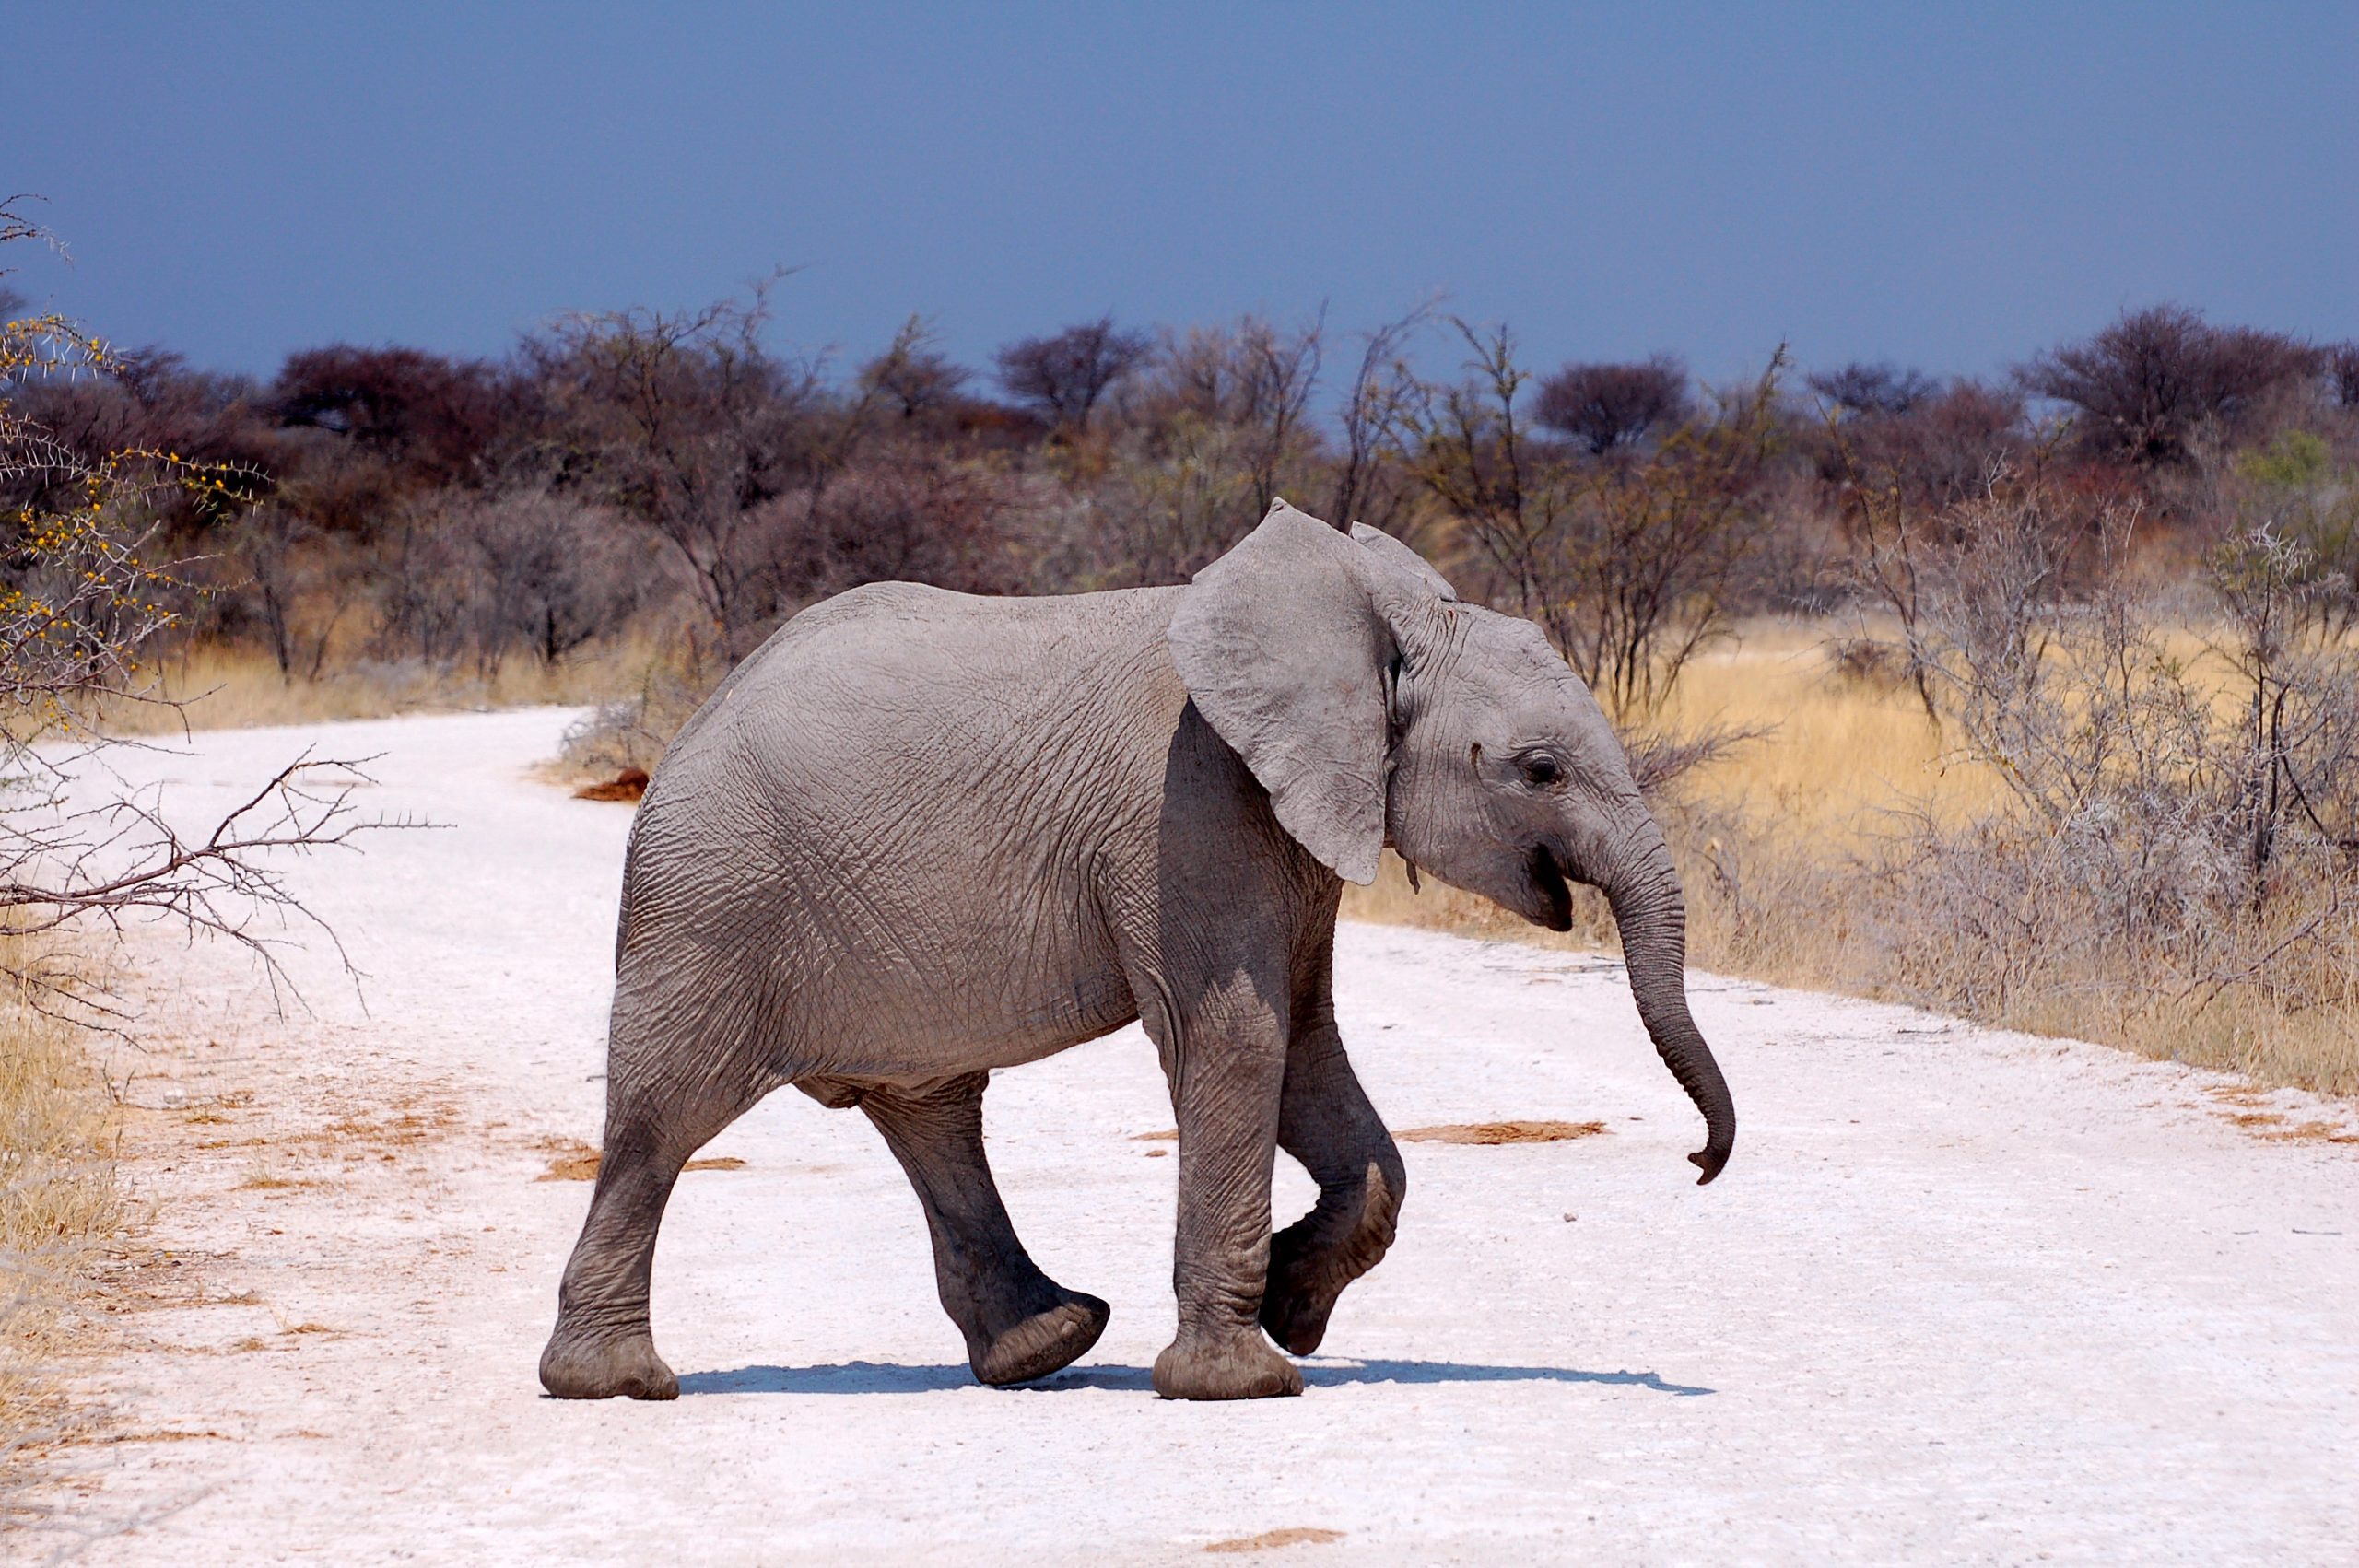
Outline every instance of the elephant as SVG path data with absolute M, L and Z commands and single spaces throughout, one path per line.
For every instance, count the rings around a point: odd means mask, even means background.
M 1330 981 L 1342 883 L 1372 882 L 1381 850 L 1550 930 L 1569 928 L 1572 883 L 1602 889 L 1615 918 L 1641 1022 L 1707 1124 L 1700 1181 L 1720 1174 L 1735 1136 L 1732 1097 L 1685 1000 L 1684 895 L 1663 836 L 1595 698 L 1533 624 L 1462 601 L 1422 556 L 1375 528 L 1336 528 L 1280 500 L 1244 539 L 1182 585 L 1040 597 L 976 597 L 910 583 L 869 584 L 804 609 L 736 668 L 679 732 L 654 772 L 630 831 L 617 934 L 602 1164 L 539 1374 L 557 1397 L 674 1398 L 679 1386 L 651 1340 L 649 1282 L 659 1224 L 675 1177 L 696 1150 L 773 1089 L 792 1083 L 830 1107 L 860 1107 L 905 1171 L 925 1212 L 941 1301 L 986 1385 L 1041 1378 L 1086 1353 L 1108 1323 L 1107 1303 L 1049 1279 L 1016 1237 L 987 1164 L 980 1114 L 989 1076 L 1141 1022 L 1166 1074 L 1177 1118 L 1176 1337 L 1153 1363 L 1152 1387 L 1171 1399 L 1297 1395 L 1300 1356 L 1320 1345 L 1341 1293 L 1387 1253 L 1407 1185 L 1402 1158 L 1344 1052 Z M 1317 1182 L 1311 1211 L 1272 1235 L 1273 1153 L 1283 1147 Z

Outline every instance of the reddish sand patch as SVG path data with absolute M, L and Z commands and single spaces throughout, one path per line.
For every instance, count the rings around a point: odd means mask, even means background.
M 1263 1550 L 1302 1544 L 1321 1544 L 1336 1542 L 1344 1539 L 1344 1532 L 1322 1528 L 1297 1527 L 1275 1529 L 1254 1536 L 1214 1542 L 1202 1549 L 1208 1553 L 1238 1553 Z
M 1602 1121 L 1505 1120 L 1493 1122 L 1439 1125 L 1402 1130 L 1393 1135 L 1400 1141 L 1478 1145 L 1561 1141 L 1601 1134 L 1608 1130 Z
M 643 797 L 649 783 L 649 776 L 643 769 L 626 768 L 612 780 L 585 786 L 574 790 L 574 798 L 594 801 L 636 802 Z
M 548 1167 L 535 1181 L 594 1180 L 600 1168 L 602 1156 L 600 1151 L 577 1141 L 550 1139 L 542 1146 L 554 1151 Z M 683 1169 L 687 1171 L 738 1170 L 745 1168 L 746 1162 L 734 1156 L 691 1159 Z

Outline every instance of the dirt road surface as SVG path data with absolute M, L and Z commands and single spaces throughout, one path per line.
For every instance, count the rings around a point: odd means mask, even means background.
M 192 822 L 299 752 L 378 756 L 364 808 L 445 824 L 305 861 L 294 880 L 367 974 L 358 1000 L 316 939 L 288 958 L 314 1013 L 276 1017 L 252 966 L 223 946 L 142 940 L 131 988 L 155 1024 L 130 1072 L 132 1175 L 154 1218 L 124 1291 L 121 1350 L 94 1385 L 113 1410 L 107 1438 L 59 1461 L 53 1520 L 6 1549 L 103 1562 L 1174 1562 L 1238 1558 L 1294 1563 L 2359 1561 L 2359 1144 L 2340 1108 L 2098 1048 L 1983 1031 L 1904 1010 L 1696 977 L 1696 1011 L 1736 1091 L 1742 1133 L 1724 1179 L 1699 1190 L 1684 1160 L 1701 1128 L 1644 1040 L 1617 970 L 1602 960 L 1393 929 L 1347 927 L 1339 946 L 1339 1007 L 1361 1075 L 1395 1128 L 1517 1118 L 1603 1123 L 1594 1135 L 1535 1144 L 1407 1143 L 1411 1188 L 1396 1250 L 1344 1300 L 1300 1400 L 1179 1406 L 1154 1398 L 1144 1370 L 1170 1333 L 1171 1150 L 1167 1094 L 1136 1029 L 1000 1077 L 988 1106 L 993 1160 L 1018 1224 L 1045 1269 L 1115 1304 L 1109 1333 L 1077 1368 L 1019 1391 L 975 1387 L 935 1296 L 917 1203 L 865 1121 L 781 1093 L 715 1142 L 676 1197 L 657 1266 L 656 1338 L 684 1381 L 676 1404 L 564 1404 L 541 1397 L 534 1369 L 589 1186 L 547 1176 L 597 1141 L 611 935 L 629 806 L 578 802 L 527 772 L 553 753 L 569 715 L 547 710 L 213 734 L 132 766 Z M 1309 1185 L 1282 1160 L 1279 1208 L 1291 1217 Z

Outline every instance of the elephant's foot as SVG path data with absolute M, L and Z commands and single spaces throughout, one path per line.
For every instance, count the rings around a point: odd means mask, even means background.
M 1309 1355 L 1320 1345 L 1333 1309 L 1345 1288 L 1379 1261 L 1392 1242 L 1400 1202 L 1398 1182 L 1389 1182 L 1380 1167 L 1371 1163 L 1362 1185 L 1358 1211 L 1346 1224 L 1318 1211 L 1273 1237 L 1268 1275 L 1259 1319 L 1271 1337 L 1294 1355 Z
M 979 1381 L 994 1386 L 1020 1383 L 1044 1376 L 1066 1367 L 1096 1344 L 1109 1319 L 1109 1305 L 1086 1293 L 1061 1291 L 1058 1304 L 1027 1316 L 980 1344 L 970 1344 L 970 1364 Z
M 643 1327 L 635 1332 L 599 1335 L 569 1330 L 561 1324 L 546 1349 L 538 1371 L 546 1391 L 559 1398 L 593 1399 L 623 1397 L 649 1400 L 670 1400 L 678 1398 L 678 1378 L 655 1352 L 651 1334 Z
M 1285 1268 L 1274 1266 L 1260 1311 L 1260 1321 L 1269 1336 L 1295 1356 L 1313 1354 L 1322 1341 L 1332 1310 L 1351 1276 L 1303 1267 Z
M 1174 1399 L 1236 1399 L 1297 1396 L 1304 1389 L 1299 1369 L 1270 1347 L 1258 1331 L 1247 1328 L 1220 1339 L 1183 1335 L 1158 1355 L 1152 1372 L 1152 1384 L 1160 1397 Z

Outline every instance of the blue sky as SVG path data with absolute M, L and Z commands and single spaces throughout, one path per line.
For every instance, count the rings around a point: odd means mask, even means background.
M 1162 6 L 52 5 L 0 0 L 12 71 L 15 110 L 0 137 L 0 186 L 41 193 L 72 266 L 18 249 L 10 286 L 123 342 L 163 342 L 205 365 L 267 372 L 289 348 L 337 340 L 494 354 L 557 309 L 700 303 L 781 263 L 802 269 L 777 293 L 780 345 L 873 351 L 914 310 L 971 364 L 1010 337 L 1109 310 L 1129 322 L 1205 321 L 1251 310 L 1360 328 L 1441 290 L 1468 317 L 1514 322 L 1534 364 L 1675 350 L 1715 377 L 1757 363 L 1782 339 L 1807 366 L 1887 357 L 1938 371 L 1986 371 L 2157 299 L 2320 338 L 2359 337 L 2359 5 Z

